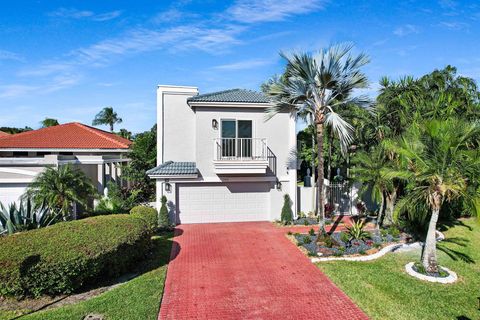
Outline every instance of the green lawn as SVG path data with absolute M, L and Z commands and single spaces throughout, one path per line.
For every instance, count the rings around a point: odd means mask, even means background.
M 462 224 L 448 229 L 445 233 L 447 241 L 438 245 L 450 250 L 450 255 L 457 253 L 456 257 L 461 255 L 465 259 L 471 259 L 470 263 L 460 260 L 456 260 L 439 250 L 439 256 L 440 264 L 456 272 L 460 280 L 454 284 L 446 285 L 423 282 L 407 275 L 404 271 L 404 265 L 409 261 L 419 260 L 419 252 L 388 254 L 381 259 L 370 262 L 347 262 L 343 261 L 323 263 L 318 264 L 319 268 L 325 273 L 373 319 L 464 319 L 480 319 L 479 301 L 480 293 L 480 226 L 474 219 L 462 220 Z M 451 243 L 448 239 L 464 245 Z
M 92 313 L 103 314 L 107 320 L 120 319 L 124 320 L 133 319 L 157 319 L 160 302 L 163 292 L 164 283 L 171 246 L 171 233 L 154 237 L 154 248 L 152 257 L 141 268 L 145 273 L 114 289 L 89 300 L 59 308 L 40 312 L 21 317 L 21 319 L 31 320 L 36 319 L 40 320 L 45 319 L 53 320 L 58 319 L 77 319 L 81 320 L 87 314 Z M 13 313 L 2 313 L 0 310 L 0 319 L 12 319 Z

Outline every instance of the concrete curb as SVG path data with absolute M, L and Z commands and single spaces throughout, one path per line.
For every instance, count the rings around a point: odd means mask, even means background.
M 433 282 L 437 283 L 448 284 L 456 282 L 458 278 L 456 273 L 444 267 L 440 267 L 444 270 L 450 274 L 446 277 L 435 277 L 422 274 L 417 272 L 413 269 L 414 263 L 415 262 L 411 262 L 405 265 L 405 267 L 407 274 L 414 277 L 424 281 Z

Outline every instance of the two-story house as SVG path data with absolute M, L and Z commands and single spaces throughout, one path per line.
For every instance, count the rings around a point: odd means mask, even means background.
M 197 87 L 166 86 L 160 85 L 157 90 L 157 158 L 158 166 L 148 171 L 149 177 L 156 179 L 157 193 L 157 209 L 161 206 L 160 200 L 164 194 L 167 198 L 171 219 L 176 223 L 199 223 L 253 221 L 268 221 L 280 218 L 284 194 L 290 194 L 292 210 L 296 209 L 296 165 L 291 163 L 292 153 L 296 148 L 295 118 L 288 112 L 278 114 L 267 121 L 265 111 L 270 104 L 268 99 L 261 93 L 248 90 L 236 89 L 199 95 Z

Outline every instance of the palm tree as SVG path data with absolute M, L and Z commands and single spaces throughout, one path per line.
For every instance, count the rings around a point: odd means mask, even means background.
M 96 115 L 94 121 L 93 119 L 92 125 L 96 126 L 101 125 L 109 125 L 111 133 L 112 132 L 114 131 L 114 124 L 118 123 L 122 123 L 122 118 L 118 117 L 118 114 L 114 111 L 112 107 L 105 107 Z
M 42 128 L 45 128 L 53 126 L 59 125 L 59 123 L 57 119 L 49 118 L 45 118 L 44 120 L 40 122 Z
M 377 227 L 383 224 L 385 210 L 386 200 L 389 195 L 391 195 L 395 187 L 393 183 L 393 179 L 387 177 L 384 173 L 385 168 L 389 166 L 389 162 L 381 146 L 377 146 L 372 150 L 368 152 L 362 151 L 356 154 L 353 160 L 354 167 L 351 170 L 354 179 L 362 183 L 362 187 L 361 191 L 366 192 L 368 187 L 371 191 L 371 197 L 373 201 L 380 204 L 380 206 L 377 218 Z
M 317 170 L 318 203 L 317 213 L 320 217 L 320 225 L 321 233 L 325 234 L 324 221 L 324 172 L 323 151 L 324 125 L 331 126 L 335 134 L 339 138 L 342 151 L 345 155 L 352 140 L 352 128 L 335 110 L 350 104 L 362 105 L 367 103 L 367 99 L 363 97 L 353 97 L 353 90 L 361 88 L 366 88 L 368 84 L 367 77 L 359 69 L 370 61 L 364 53 L 352 57 L 351 51 L 353 47 L 351 44 L 339 44 L 312 54 L 307 53 L 281 54 L 287 64 L 283 76 L 272 80 L 267 84 L 266 93 L 272 100 L 274 105 L 266 111 L 269 119 L 279 112 L 290 111 L 297 117 L 307 117 L 313 119 L 316 131 L 318 165 Z
M 436 238 L 435 231 L 440 212 L 445 203 L 459 200 L 471 207 L 474 214 L 478 214 L 480 197 L 477 180 L 480 173 L 480 153 L 478 149 L 478 143 L 480 135 L 480 126 L 478 122 L 470 123 L 463 120 L 452 118 L 447 120 L 430 120 L 417 125 L 413 125 L 408 128 L 402 137 L 394 140 L 385 140 L 385 147 L 399 155 L 400 168 L 386 173 L 387 176 L 402 179 L 407 182 L 406 195 L 397 204 L 396 213 L 407 213 L 411 219 L 416 215 L 422 218 L 430 217 L 426 239 L 422 255 L 422 264 L 428 272 L 438 272 L 438 265 L 436 251 Z
M 64 165 L 57 168 L 49 167 L 38 176 L 29 186 L 23 197 L 30 197 L 37 206 L 46 205 L 52 210 L 61 213 L 66 219 L 70 214 L 74 204 L 77 203 L 84 207 L 88 207 L 88 200 L 92 198 L 95 194 L 95 188 L 85 174 L 78 169 L 70 165 Z

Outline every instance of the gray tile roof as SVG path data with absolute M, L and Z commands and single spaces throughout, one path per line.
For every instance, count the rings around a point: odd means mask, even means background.
M 195 162 L 178 162 L 168 161 L 154 168 L 147 171 L 147 175 L 162 175 L 169 176 L 194 175 L 198 173 Z
M 222 102 L 245 103 L 269 103 L 269 99 L 262 93 L 255 91 L 243 89 L 233 89 L 211 93 L 203 94 L 192 97 L 187 100 L 190 102 Z

